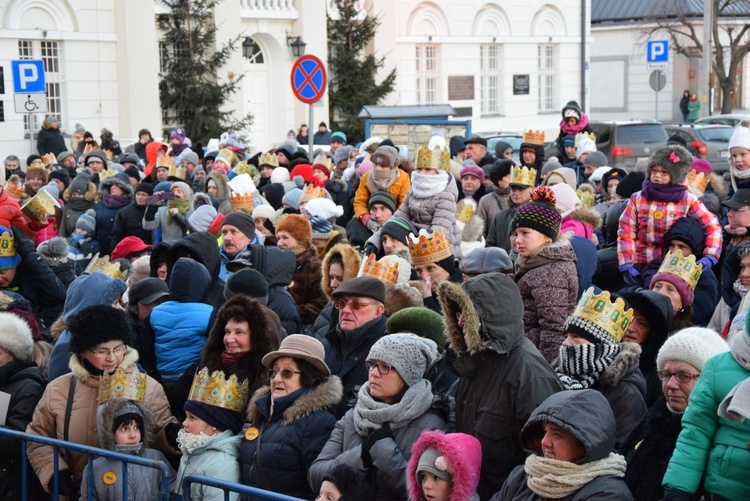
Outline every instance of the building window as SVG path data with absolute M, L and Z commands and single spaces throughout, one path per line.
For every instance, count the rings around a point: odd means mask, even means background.
M 169 59 L 169 49 L 167 43 L 164 41 L 159 41 L 158 48 L 159 46 L 159 55 L 160 73 L 167 73 L 167 67 Z
M 416 102 L 421 105 L 428 104 L 433 104 L 439 102 L 438 73 L 438 49 L 436 45 L 416 45 L 416 64 L 417 78 L 416 83 L 417 97 Z
M 47 102 L 47 114 L 53 114 L 58 116 L 61 123 L 64 123 L 63 112 L 62 77 L 60 61 L 60 47 L 58 41 L 46 41 L 18 40 L 18 47 L 19 59 L 41 59 L 44 65 Z M 31 130 L 35 131 L 40 127 L 37 113 L 23 116 L 25 132 L 27 133 Z
M 557 58 L 555 45 L 544 44 L 538 46 L 538 91 L 539 95 L 538 108 L 539 112 L 556 111 L 555 101 L 556 77 L 556 64 Z
M 499 46 L 495 44 L 489 45 L 480 45 L 481 99 L 481 112 L 483 115 L 500 113 L 499 95 L 501 78 L 500 71 L 500 59 L 499 55 L 500 51 Z

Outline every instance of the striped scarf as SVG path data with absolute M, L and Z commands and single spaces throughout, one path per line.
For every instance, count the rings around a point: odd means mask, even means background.
M 621 350 L 621 345 L 612 343 L 592 343 L 567 347 L 561 346 L 558 364 L 555 370 L 565 389 L 576 390 L 590 388 L 598 380 L 600 375 L 611 365 Z

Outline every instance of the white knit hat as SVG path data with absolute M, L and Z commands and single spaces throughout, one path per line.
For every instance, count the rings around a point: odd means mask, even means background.
M 15 360 L 30 363 L 33 349 L 33 342 L 32 333 L 30 327 L 21 317 L 9 312 L 0 312 L 0 347 L 12 355 Z
M 682 361 L 693 365 L 696 369 L 701 370 L 709 358 L 729 350 L 729 346 L 723 338 L 711 329 L 699 327 L 690 327 L 678 331 L 667 339 L 660 350 L 657 357 L 657 369 L 662 370 L 665 364 L 670 361 Z
M 272 206 L 267 204 L 262 204 L 264 205 L 259 205 L 254 208 L 252 214 L 253 219 L 261 218 L 269 219 L 273 218 L 276 212 Z
M 736 127 L 730 139 L 728 147 L 729 150 L 735 147 L 741 147 L 750 150 L 750 120 L 742 120 Z
M 588 180 L 592 182 L 601 182 L 602 179 L 605 174 L 611 170 L 611 167 L 605 166 L 601 166 L 603 167 L 598 167 L 590 176 Z
M 333 217 L 339 217 L 343 215 L 344 211 L 343 207 L 337 205 L 331 200 L 327 198 L 315 198 L 307 202 L 304 209 L 312 216 L 319 216 L 325 219 L 329 219 Z
M 584 137 L 580 141 L 576 148 L 576 158 L 579 159 L 583 153 L 597 151 L 597 148 L 595 144 L 591 139 Z
M 290 171 L 284 167 L 278 167 L 273 170 L 270 178 L 272 183 L 277 184 L 282 184 L 286 182 L 290 181 Z

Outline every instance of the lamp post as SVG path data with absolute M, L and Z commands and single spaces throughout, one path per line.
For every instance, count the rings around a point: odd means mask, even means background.
M 304 55 L 305 51 L 306 43 L 302 40 L 301 36 L 290 36 L 288 32 L 286 34 L 286 39 L 287 45 L 292 49 L 293 57 L 297 58 Z
M 258 51 L 259 47 L 250 37 L 246 37 L 242 44 L 242 49 L 243 57 L 247 59 L 251 59 L 256 52 Z

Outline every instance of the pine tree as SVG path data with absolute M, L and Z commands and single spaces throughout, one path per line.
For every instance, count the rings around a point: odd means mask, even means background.
M 344 131 L 350 144 L 361 141 L 364 137 L 363 122 L 356 116 L 364 105 L 377 105 L 393 90 L 397 72 L 394 68 L 380 84 L 376 83 L 375 79 L 378 69 L 384 67 L 384 57 L 377 58 L 372 54 L 365 55 L 362 50 L 374 36 L 381 20 L 369 15 L 360 19 L 355 0 L 336 0 L 339 17 L 335 20 L 328 16 L 329 58 L 328 64 L 329 76 L 329 97 L 332 129 Z
M 215 47 L 217 29 L 213 18 L 214 7 L 223 0 L 163 0 L 170 13 L 157 15 L 157 24 L 163 35 L 162 40 L 168 50 L 161 55 L 163 71 L 159 86 L 159 93 L 165 124 L 183 127 L 193 142 L 202 141 L 204 145 L 211 137 L 219 137 L 221 133 L 228 130 L 239 132 L 246 131 L 252 123 L 252 116 L 248 115 L 238 122 L 229 112 L 222 111 L 223 105 L 240 87 L 241 75 L 220 83 L 217 78 L 216 69 L 224 65 L 232 53 L 239 45 L 239 36 L 230 40 L 219 49 Z M 165 128 L 165 136 L 170 131 Z

